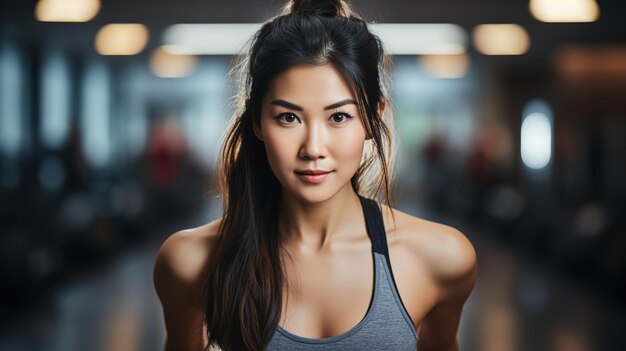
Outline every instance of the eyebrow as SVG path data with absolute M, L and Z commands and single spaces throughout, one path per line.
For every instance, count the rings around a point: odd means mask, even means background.
M 272 105 L 277 105 L 285 107 L 290 109 L 299 111 L 303 111 L 302 107 L 284 100 L 280 99 L 276 99 L 271 102 Z M 357 105 L 356 101 L 352 99 L 346 99 L 341 101 L 340 101 L 330 105 L 324 107 L 324 110 L 328 110 L 336 108 L 343 106 L 347 104 L 352 104 Z

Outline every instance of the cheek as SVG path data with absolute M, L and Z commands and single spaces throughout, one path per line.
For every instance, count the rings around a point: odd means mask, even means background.
M 274 173 L 280 173 L 276 171 L 283 165 L 287 165 L 286 160 L 292 160 L 293 156 L 296 151 L 292 149 L 295 142 L 288 140 L 294 138 L 288 134 L 290 133 L 281 133 L 277 130 L 273 130 L 271 127 L 264 130 L 268 131 L 264 135 L 264 142 L 267 155 L 268 161 Z
M 359 128 L 355 128 L 354 130 L 338 132 L 333 143 L 333 154 L 338 162 L 349 164 L 357 168 L 360 163 L 361 157 L 363 151 L 365 138 L 365 133 Z

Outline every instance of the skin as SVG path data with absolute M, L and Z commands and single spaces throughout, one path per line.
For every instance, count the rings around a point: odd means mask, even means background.
M 360 202 L 349 181 L 358 168 L 366 137 L 365 129 L 354 104 L 328 109 L 323 108 L 344 100 L 356 100 L 349 84 L 332 65 L 292 67 L 275 78 L 264 99 L 260 124 L 255 127 L 255 135 L 264 143 L 271 168 L 283 187 L 279 224 L 286 260 L 285 270 L 289 284 L 285 288 L 280 326 L 297 335 L 314 338 L 335 336 L 349 330 L 363 318 L 369 304 L 373 282 L 373 266 L 370 241 L 367 235 Z M 418 351 L 444 350 L 451 351 L 458 350 L 457 331 L 463 306 L 474 286 L 477 272 L 475 250 L 464 234 L 449 226 L 421 219 L 382 205 L 383 215 L 392 267 L 400 295 L 420 335 Z M 205 344 L 199 291 L 209 252 L 220 224 L 219 219 L 203 226 L 178 232 L 169 237 L 161 247 L 154 268 L 155 287 L 163 307 L 167 333 L 166 350 L 199 350 Z M 312 185 L 302 181 L 293 170 L 322 169 L 333 172 L 321 183 Z M 276 103 L 278 99 L 292 104 Z M 395 225 L 390 215 L 394 212 Z

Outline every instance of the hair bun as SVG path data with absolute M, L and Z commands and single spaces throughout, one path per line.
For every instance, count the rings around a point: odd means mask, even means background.
M 322 14 L 334 16 L 349 16 L 350 14 L 347 6 L 345 6 L 342 0 L 291 0 L 290 9 L 289 13 L 301 13 L 308 12 L 318 14 Z

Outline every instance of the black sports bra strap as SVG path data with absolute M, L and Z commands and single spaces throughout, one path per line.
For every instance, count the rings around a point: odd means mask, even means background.
M 364 211 L 368 233 L 372 241 L 373 250 L 378 253 L 384 255 L 385 259 L 393 285 L 393 289 L 395 290 L 398 297 L 399 297 L 397 285 L 392 268 L 389 254 L 387 241 L 382 214 L 379 203 L 371 199 L 365 198 L 359 195 L 360 200 Z M 401 298 L 399 298 L 400 303 L 407 316 L 409 315 L 408 311 Z
M 364 197 L 359 195 L 360 200 L 363 208 L 367 230 L 371 238 L 374 251 L 380 254 L 384 254 L 386 258 L 389 256 L 384 225 L 382 214 L 380 210 L 379 205 L 376 201 Z

